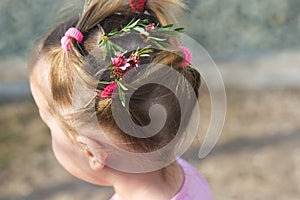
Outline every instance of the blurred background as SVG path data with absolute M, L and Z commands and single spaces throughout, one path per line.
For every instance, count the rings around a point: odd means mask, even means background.
M 193 145 L 184 156 L 190 162 L 208 179 L 213 193 L 216 200 L 249 199 L 298 200 L 300 195 L 300 51 L 300 0 L 253 0 L 249 1 L 237 0 L 190 0 L 186 3 L 191 7 L 186 14 L 186 31 L 205 48 L 215 61 L 223 77 L 227 94 L 227 117 L 223 132 L 215 148 L 205 159 L 199 160 L 197 156 L 200 145 Z M 0 120 L 0 200 L 57 200 L 108 199 L 114 192 L 109 188 L 100 188 L 73 178 L 57 162 L 52 153 L 49 131 L 39 118 L 37 109 L 30 94 L 27 78 L 27 63 L 30 52 L 40 38 L 67 14 L 78 14 L 83 0 L 1 0 L 0 5 Z M 208 123 L 210 114 L 210 105 L 209 94 L 202 88 L 201 105 L 204 125 Z M 74 9 L 75 3 L 79 3 Z

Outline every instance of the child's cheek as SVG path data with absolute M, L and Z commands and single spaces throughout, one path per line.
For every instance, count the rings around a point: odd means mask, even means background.
M 80 149 L 72 143 L 70 141 L 60 129 L 56 127 L 51 127 L 52 142 L 52 146 L 54 154 L 58 161 L 68 172 L 77 177 L 80 177 L 80 174 L 82 174 L 83 170 L 81 169 L 84 162 L 82 162 L 82 157 Z

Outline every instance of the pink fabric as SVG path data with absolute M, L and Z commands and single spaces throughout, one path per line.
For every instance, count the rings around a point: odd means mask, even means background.
M 213 200 L 213 198 L 208 184 L 205 178 L 190 164 L 184 160 L 180 158 L 177 161 L 179 165 L 180 165 L 184 172 L 185 178 L 184 182 L 180 190 L 171 200 Z M 115 195 L 110 199 L 113 200 L 118 200 L 118 199 L 117 195 Z
M 64 50 L 69 51 L 70 51 L 71 43 L 71 38 L 72 38 L 79 42 L 80 44 L 83 40 L 83 35 L 78 29 L 71 27 L 73 28 L 69 28 L 67 32 L 66 32 L 64 37 L 62 37 L 61 41 L 61 45 Z

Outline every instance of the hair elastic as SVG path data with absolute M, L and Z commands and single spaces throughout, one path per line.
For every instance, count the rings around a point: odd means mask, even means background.
M 69 51 L 70 51 L 71 41 L 71 39 L 74 39 L 80 43 L 83 41 L 83 34 L 77 29 L 73 27 L 72 27 L 70 28 L 69 28 L 67 32 L 66 32 L 64 37 L 62 37 L 61 42 L 61 46 L 64 50 Z
M 130 6 L 132 10 L 137 12 L 142 13 L 145 11 L 145 5 L 147 2 L 147 0 L 130 0 Z
M 182 62 L 181 67 L 184 68 L 190 65 L 190 64 L 192 60 L 192 54 L 189 49 L 183 46 L 179 46 L 180 50 L 185 54 L 185 60 Z

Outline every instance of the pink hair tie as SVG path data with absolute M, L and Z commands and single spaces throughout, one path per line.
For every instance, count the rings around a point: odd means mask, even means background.
M 183 46 L 179 46 L 179 47 L 181 50 L 185 55 L 185 60 L 182 62 L 181 67 L 184 68 L 190 65 L 190 64 L 192 60 L 192 53 L 187 48 Z
M 72 27 L 70 28 L 69 28 L 67 32 L 66 32 L 64 37 L 62 37 L 61 41 L 61 45 L 64 50 L 69 51 L 70 51 L 71 43 L 71 39 L 74 39 L 80 43 L 83 41 L 83 34 L 77 29 L 73 27 Z
M 130 0 L 130 6 L 132 10 L 137 12 L 142 13 L 145 11 L 145 5 L 147 2 L 147 0 Z

